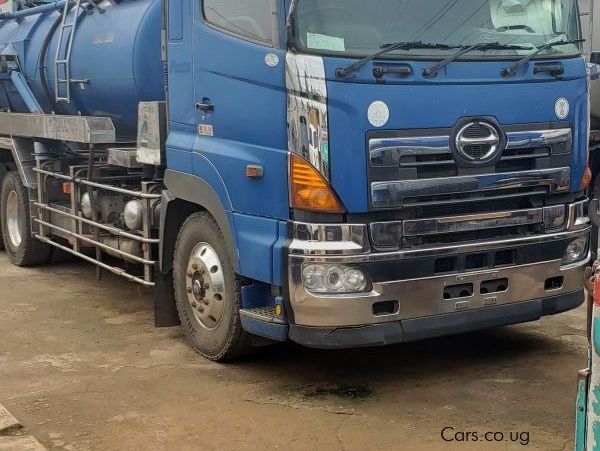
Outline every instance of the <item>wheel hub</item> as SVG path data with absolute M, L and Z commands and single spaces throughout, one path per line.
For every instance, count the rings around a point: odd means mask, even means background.
M 192 251 L 188 264 L 186 282 L 188 300 L 195 319 L 200 326 L 208 330 L 215 330 L 222 321 L 224 309 L 223 304 L 225 289 L 225 281 L 221 262 L 218 255 L 212 246 L 206 243 L 200 243 Z
M 19 219 L 19 201 L 17 192 L 15 190 L 11 190 L 8 195 L 6 202 L 6 220 L 8 236 L 12 244 L 15 248 L 19 247 L 22 241 L 21 229 Z

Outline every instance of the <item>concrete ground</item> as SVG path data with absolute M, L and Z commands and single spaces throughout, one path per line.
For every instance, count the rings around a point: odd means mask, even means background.
M 154 329 L 152 294 L 110 275 L 97 284 L 93 267 L 82 263 L 67 263 L 32 269 L 10 267 L 5 254 L 0 252 L 0 401 L 25 425 L 23 433 L 34 436 L 50 450 L 320 450 L 357 450 L 520 449 L 569 450 L 573 448 L 574 410 L 577 371 L 586 365 L 585 311 L 581 309 L 535 323 L 381 349 L 334 352 L 310 350 L 289 344 L 266 348 L 245 361 L 226 365 L 208 362 L 189 349 L 180 328 Z M 486 432 L 501 433 L 497 442 L 485 442 Z

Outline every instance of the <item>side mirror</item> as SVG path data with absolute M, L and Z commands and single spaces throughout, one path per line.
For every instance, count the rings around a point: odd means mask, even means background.
M 591 52 L 590 58 L 590 62 L 593 64 L 600 64 L 600 52 Z

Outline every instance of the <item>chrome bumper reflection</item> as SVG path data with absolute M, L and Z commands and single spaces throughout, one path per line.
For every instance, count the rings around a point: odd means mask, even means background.
M 376 324 L 507 304 L 536 299 L 542 299 L 580 291 L 583 285 L 584 270 L 589 259 L 567 268 L 561 266 L 560 259 L 531 264 L 475 271 L 449 275 L 439 275 L 417 279 L 397 280 L 374 283 L 371 292 L 349 295 L 316 295 L 307 291 L 302 282 L 302 266 L 308 262 L 320 262 L 354 264 L 369 262 L 386 262 L 426 255 L 436 255 L 445 256 L 469 251 L 469 247 L 463 246 L 403 251 L 376 254 L 324 256 L 289 254 L 289 296 L 295 324 L 310 327 L 338 327 Z M 518 240 L 499 240 L 491 242 L 470 243 L 471 249 L 500 249 L 528 243 L 555 241 L 575 238 L 589 233 L 589 227 L 579 230 L 529 237 Z M 444 298 L 447 289 L 462 284 L 468 285 L 470 292 L 467 296 L 458 295 L 449 299 Z M 388 314 L 377 314 L 376 304 L 390 301 L 398 304 L 398 311 Z M 506 279 L 506 290 L 490 291 L 487 283 Z
M 330 296 L 316 296 L 306 291 L 301 282 L 301 261 L 292 261 L 292 274 L 290 278 L 290 299 L 296 325 L 315 327 L 333 327 L 356 326 L 389 322 L 501 305 L 530 300 L 547 298 L 578 291 L 582 288 L 585 267 L 589 261 L 584 261 L 574 268 L 563 270 L 558 260 L 543 263 L 456 275 L 397 281 L 374 284 L 373 289 L 370 293 L 360 295 Z M 447 300 L 443 299 L 444 288 L 459 284 L 473 284 L 473 292 L 471 296 Z M 481 287 L 485 282 L 504 278 L 508 280 L 508 289 L 502 292 L 489 294 L 481 294 Z M 387 301 L 398 302 L 399 310 L 395 314 L 379 315 L 374 314 L 374 304 Z M 545 289 L 546 280 L 563 277 L 560 288 Z

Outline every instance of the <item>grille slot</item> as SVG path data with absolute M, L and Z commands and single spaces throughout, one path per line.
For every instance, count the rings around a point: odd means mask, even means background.
M 479 160 L 486 156 L 491 150 L 493 146 L 486 144 L 472 144 L 464 146 L 463 150 L 464 154 L 475 160 Z
M 491 136 L 489 129 L 479 124 L 472 124 L 464 133 L 464 137 L 472 139 L 485 138 Z

